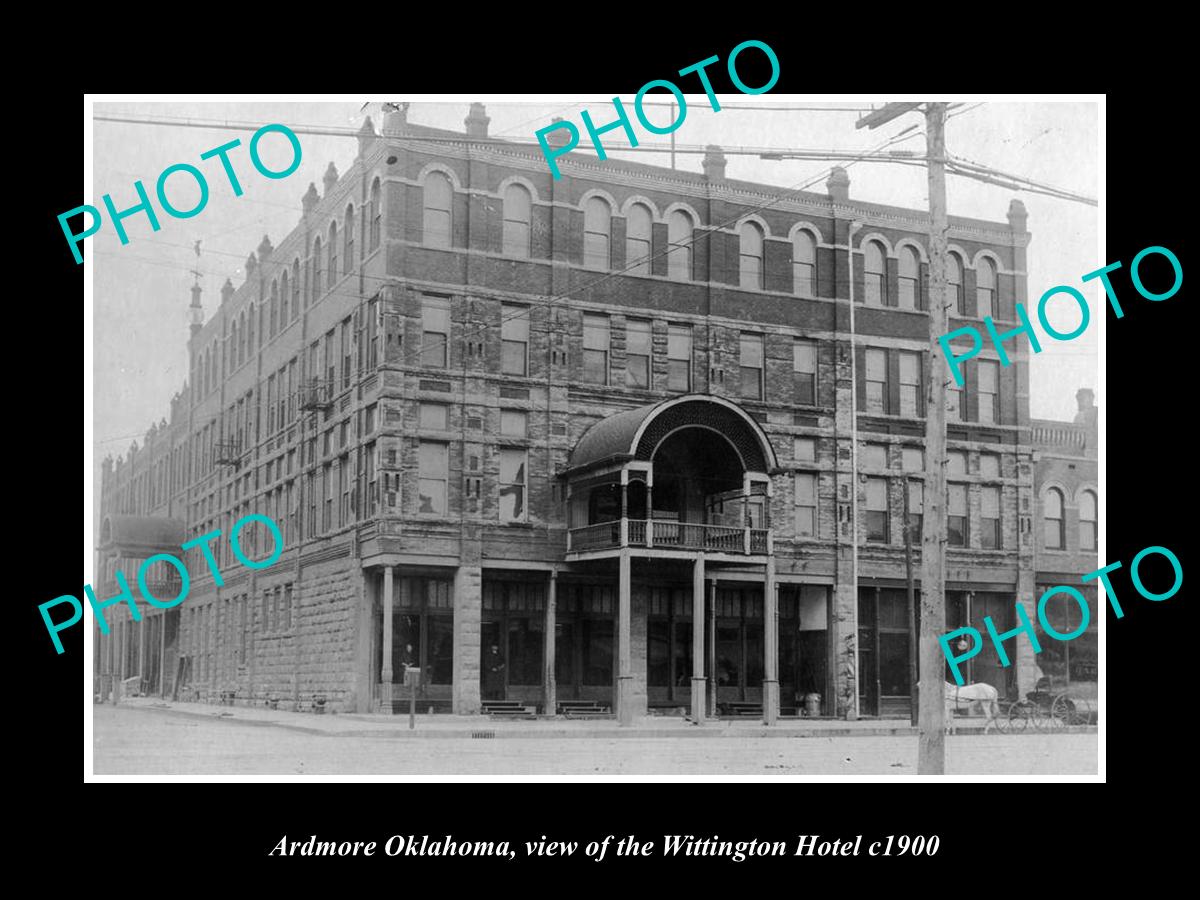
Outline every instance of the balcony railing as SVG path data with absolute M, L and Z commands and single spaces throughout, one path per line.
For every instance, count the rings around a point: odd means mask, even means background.
M 671 549 L 758 555 L 771 553 L 770 529 L 655 520 L 627 519 L 625 525 L 626 544 L 622 544 L 622 519 L 570 529 L 568 533 L 568 552 L 580 552 L 628 547 Z

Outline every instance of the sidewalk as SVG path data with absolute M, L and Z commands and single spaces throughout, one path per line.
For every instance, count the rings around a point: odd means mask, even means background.
M 742 738 L 824 738 L 850 736 L 915 736 L 917 732 L 906 719 L 843 721 L 839 720 L 781 719 L 776 726 L 767 727 L 759 720 L 715 720 L 698 727 L 678 717 L 646 716 L 627 727 L 619 726 L 615 720 L 572 720 L 557 718 L 530 720 L 508 720 L 477 716 L 417 714 L 414 729 L 410 731 L 408 715 L 304 713 L 243 706 L 230 707 L 192 702 L 174 702 L 151 697 L 121 699 L 120 707 L 142 711 L 221 719 L 242 724 L 280 727 L 305 733 L 341 737 L 405 738 L 653 738 L 657 737 Z M 958 734 L 983 734 L 984 719 L 959 720 Z M 1065 729 L 1074 732 L 1096 732 L 1095 726 Z

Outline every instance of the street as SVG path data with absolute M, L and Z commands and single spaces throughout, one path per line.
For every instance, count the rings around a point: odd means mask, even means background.
M 433 776 L 440 775 L 846 775 L 916 775 L 917 738 L 910 736 L 797 737 L 719 736 L 693 738 L 649 737 L 506 737 L 474 739 L 469 736 L 412 738 L 397 730 L 389 736 L 314 734 L 270 724 L 255 724 L 155 710 L 102 705 L 94 707 L 94 770 L 97 775 L 252 775 L 256 774 Z M 1098 735 L 1091 733 L 947 736 L 947 775 L 1085 775 L 1097 772 Z

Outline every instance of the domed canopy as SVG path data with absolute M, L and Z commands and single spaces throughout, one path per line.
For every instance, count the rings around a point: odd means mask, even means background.
M 104 518 L 101 524 L 99 545 L 100 549 L 117 549 L 130 556 L 163 552 L 179 555 L 181 544 L 188 539 L 186 524 L 179 520 L 161 517 L 122 515 L 109 515 Z
M 637 460 L 652 460 L 660 444 L 671 434 L 685 428 L 704 428 L 723 436 L 738 453 L 745 471 L 772 473 L 778 466 L 773 447 L 758 422 L 737 404 L 720 397 L 693 394 L 674 398 L 612 415 L 596 423 L 585 432 L 572 452 L 566 475 L 574 475 L 606 464 Z

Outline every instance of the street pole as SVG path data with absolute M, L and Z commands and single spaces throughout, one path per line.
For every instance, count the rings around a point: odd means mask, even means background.
M 918 636 L 916 624 L 916 612 L 914 598 L 914 589 L 911 524 L 910 519 L 910 479 L 906 471 L 904 483 L 904 510 L 905 556 L 907 600 L 909 615 L 909 659 L 911 692 L 910 713 L 911 725 L 918 726 L 919 682 L 919 671 L 917 647 Z
M 944 682 L 943 660 L 938 638 L 945 628 L 944 558 L 946 543 L 946 489 L 944 464 L 946 456 L 946 388 L 948 372 L 945 357 L 938 349 L 938 339 L 947 332 L 946 283 L 947 230 L 944 129 L 947 104 L 930 102 L 925 105 L 930 226 L 929 322 L 931 374 L 927 390 L 925 476 L 922 552 L 922 582 L 920 639 L 920 678 L 927 688 L 918 694 L 918 775 L 941 775 L 945 772 L 944 693 L 939 684 Z

